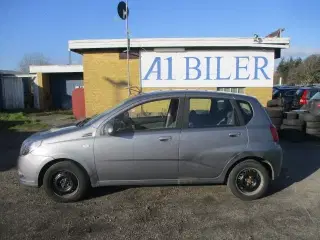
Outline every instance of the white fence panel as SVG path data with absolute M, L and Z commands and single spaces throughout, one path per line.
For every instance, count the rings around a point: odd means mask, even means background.
M 18 77 L 7 77 L 3 76 L 1 80 L 2 82 L 2 90 L 3 108 L 6 109 L 20 109 L 24 108 L 24 91 L 22 79 Z

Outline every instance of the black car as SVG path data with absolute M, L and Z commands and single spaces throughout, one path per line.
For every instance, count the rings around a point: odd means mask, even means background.
M 299 87 L 293 86 L 279 86 L 277 87 L 273 87 L 272 99 L 281 99 L 285 108 L 288 110 L 290 110 L 294 100 L 295 100 L 297 89 L 298 91 Z

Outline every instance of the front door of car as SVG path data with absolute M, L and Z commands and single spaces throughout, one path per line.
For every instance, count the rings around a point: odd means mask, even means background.
M 119 180 L 129 181 L 131 180 L 135 181 L 173 179 L 177 179 L 178 175 L 179 147 L 179 142 L 181 127 L 181 118 L 179 108 L 180 98 L 171 98 L 169 99 L 162 99 L 149 101 L 129 109 L 125 110 L 120 114 L 111 120 L 117 131 L 111 136 L 106 133 L 96 137 L 94 146 L 95 160 L 97 170 L 100 181 Z
M 232 103 L 229 99 L 215 98 L 210 97 L 204 98 L 191 98 L 186 99 L 186 109 L 185 107 L 186 116 L 180 139 L 180 152 L 179 175 L 180 179 L 205 179 L 218 177 L 228 162 L 234 158 L 240 153 L 244 151 L 247 147 L 248 141 L 247 131 L 245 126 L 240 126 L 238 117 L 235 109 Z

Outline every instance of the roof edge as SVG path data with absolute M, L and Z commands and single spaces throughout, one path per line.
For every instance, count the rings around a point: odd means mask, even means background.
M 83 72 L 83 66 L 81 65 L 31 65 L 29 68 L 29 72 L 32 73 L 66 73 L 79 72 Z
M 131 39 L 130 42 L 132 48 L 148 48 L 171 47 L 242 47 L 265 48 L 289 48 L 290 38 L 255 38 L 252 37 L 248 38 L 151 38 Z M 127 44 L 127 39 L 88 39 L 86 40 L 70 40 L 68 43 L 69 50 L 72 51 L 91 49 L 109 49 L 126 48 Z

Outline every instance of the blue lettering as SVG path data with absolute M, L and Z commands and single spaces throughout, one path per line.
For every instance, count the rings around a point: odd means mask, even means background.
M 172 57 L 167 57 L 169 58 L 164 59 L 168 61 L 168 73 L 167 80 L 173 80 L 172 73 Z
M 201 76 L 201 72 L 199 68 L 200 64 L 200 60 L 198 58 L 194 57 L 185 57 L 186 61 L 186 76 L 185 80 L 198 80 Z M 190 78 L 190 69 L 196 70 L 197 72 L 197 76 L 194 78 Z M 190 59 L 195 59 L 196 61 L 196 66 L 192 67 L 190 67 Z
M 212 80 L 210 77 L 210 63 L 211 57 L 205 57 L 206 59 L 206 68 L 207 72 L 206 70 L 206 76 L 205 80 Z
M 230 80 L 231 74 L 230 72 L 230 75 L 227 77 L 222 77 L 221 74 L 221 59 L 224 57 L 216 57 L 217 61 L 217 78 L 215 79 L 220 80 Z
M 264 75 L 265 79 L 270 79 L 270 78 L 266 73 L 264 69 L 268 64 L 268 61 L 266 57 L 261 57 L 262 56 L 258 57 L 254 57 L 255 59 L 255 67 L 254 78 L 252 79 L 257 80 L 259 80 L 258 75 L 258 70 L 260 70 L 263 75 Z M 264 61 L 262 66 L 259 67 L 258 64 L 259 66 L 259 59 L 262 59 Z
M 244 69 L 246 70 L 248 69 L 249 57 L 235 57 L 236 59 L 236 76 L 235 80 L 248 80 L 250 76 L 250 74 L 247 74 L 247 77 L 240 77 L 240 69 Z M 247 62 L 244 66 L 240 66 L 240 60 L 242 59 L 246 59 L 247 61 Z
M 157 80 L 161 80 L 161 58 L 159 57 L 155 57 L 155 58 L 151 66 L 143 79 L 144 80 L 149 80 L 149 78 L 152 73 L 156 73 L 157 75 Z M 156 68 L 154 71 L 155 66 Z

